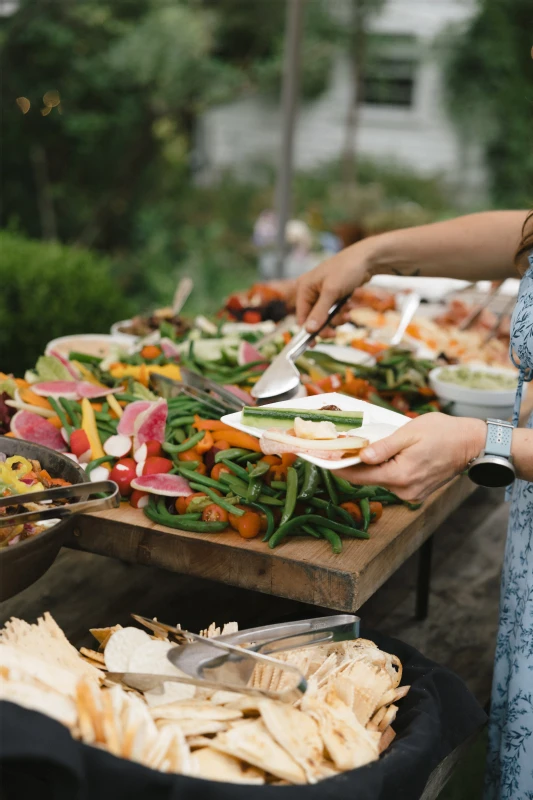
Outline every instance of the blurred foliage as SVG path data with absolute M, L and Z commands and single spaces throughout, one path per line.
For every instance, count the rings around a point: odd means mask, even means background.
M 533 199 L 533 158 L 532 135 L 533 111 L 533 66 L 531 58 L 531 27 L 533 19 L 531 0 L 478 0 L 478 11 L 466 28 L 449 34 L 444 43 L 447 56 L 447 80 L 450 107 L 467 140 L 473 138 L 483 141 L 490 174 L 492 199 L 497 206 L 515 208 L 530 207 Z
M 0 295 L 0 362 L 2 371 L 22 373 L 25 369 L 32 366 L 39 355 L 43 353 L 46 343 L 56 337 L 78 332 L 107 333 L 112 322 L 129 313 L 129 308 L 111 275 L 109 261 L 81 248 L 29 240 L 16 233 L 3 230 L 0 234 L 0 284 L 2 288 Z

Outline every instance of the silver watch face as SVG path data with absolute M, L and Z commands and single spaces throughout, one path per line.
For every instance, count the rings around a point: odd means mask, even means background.
M 469 478 L 475 483 L 481 486 L 492 488 L 509 486 L 515 479 L 515 470 L 513 464 L 507 459 L 502 457 L 491 455 L 485 455 L 475 460 L 471 465 L 468 471 Z

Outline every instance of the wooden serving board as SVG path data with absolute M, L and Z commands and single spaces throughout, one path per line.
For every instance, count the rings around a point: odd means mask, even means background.
M 476 490 L 467 477 L 461 477 L 439 490 L 416 512 L 401 506 L 386 507 L 379 523 L 370 526 L 370 540 L 343 540 L 343 552 L 336 556 L 325 541 L 304 537 L 293 537 L 273 550 L 258 539 L 244 540 L 237 533 L 199 534 L 170 529 L 152 523 L 142 512 L 124 504 L 118 509 L 76 518 L 69 540 L 68 546 L 134 563 L 155 566 L 171 571 L 196 576 L 340 611 L 355 612 L 421 545 L 454 509 Z

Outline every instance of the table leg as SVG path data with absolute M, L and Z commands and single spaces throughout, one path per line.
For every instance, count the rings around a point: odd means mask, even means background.
M 416 619 L 421 621 L 426 619 L 428 614 L 430 586 L 431 582 L 431 572 L 433 541 L 433 536 L 430 536 L 421 547 L 419 551 L 418 571 L 416 591 L 416 608 L 415 613 Z

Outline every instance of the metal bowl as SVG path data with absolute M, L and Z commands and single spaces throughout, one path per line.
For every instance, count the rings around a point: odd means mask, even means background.
M 53 563 L 65 539 L 70 523 L 69 519 L 64 519 L 38 534 L 16 544 L 0 549 L 0 602 L 20 592 L 41 577 Z M 40 445 L 10 437 L 0 436 L 0 451 L 8 456 L 17 455 L 36 460 L 54 477 L 60 477 L 73 484 L 85 482 L 85 472 L 74 461 L 62 454 Z

